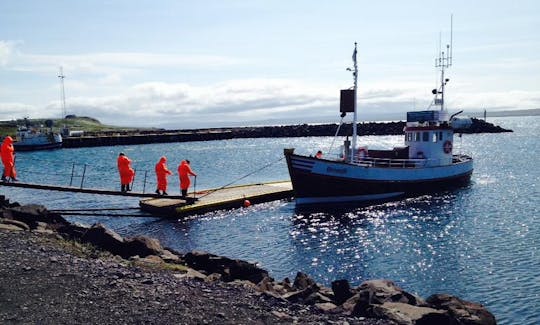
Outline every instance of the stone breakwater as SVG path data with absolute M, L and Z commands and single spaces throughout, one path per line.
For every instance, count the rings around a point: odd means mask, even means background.
M 301 125 L 275 126 L 253 127 L 221 128 L 185 130 L 167 130 L 108 132 L 92 133 L 87 131 L 83 137 L 68 137 L 64 139 L 63 147 L 67 148 L 124 145 L 159 143 L 221 140 L 239 138 L 265 138 L 290 137 L 334 136 L 338 126 L 337 124 L 329 124 L 313 125 L 303 124 Z M 368 122 L 358 124 L 358 135 L 402 135 L 405 122 Z M 473 123 L 470 128 L 456 131 L 458 133 L 490 133 L 513 132 L 479 119 L 472 118 Z M 342 125 L 338 136 L 344 136 L 352 134 L 352 123 Z
M 112 277 L 106 280 L 106 290 L 99 292 L 100 302 L 108 301 L 107 291 L 114 292 L 114 299 L 103 307 L 115 312 L 101 316 L 113 321 L 116 314 L 121 319 L 128 316 L 114 306 L 133 308 L 121 304 L 133 302 L 121 300 L 135 297 L 139 309 L 150 296 L 158 301 L 159 310 L 155 310 L 155 301 L 138 317 L 130 318 L 129 322 L 152 321 L 149 317 L 157 317 L 153 321 L 173 321 L 178 316 L 177 322 L 190 323 L 212 322 L 229 323 L 244 323 L 258 320 L 263 323 L 329 323 L 380 324 L 496 324 L 495 317 L 482 305 L 445 294 L 435 294 L 425 299 L 404 290 L 389 280 L 368 280 L 357 287 L 352 287 L 347 280 L 337 280 L 332 282 L 331 288 L 324 287 L 302 272 L 298 273 L 293 281 L 287 278 L 277 282 L 263 269 L 252 263 L 202 252 L 190 252 L 183 254 L 164 247 L 155 239 L 144 236 L 124 238 L 100 224 L 89 226 L 71 224 L 58 214 L 49 212 L 45 207 L 38 205 L 21 206 L 0 196 L 0 234 L 7 232 L 26 232 L 91 246 L 100 251 L 108 252 L 135 265 L 154 270 L 165 270 L 176 279 L 181 279 L 203 291 L 192 289 L 199 295 L 212 292 L 212 297 L 201 302 L 199 296 L 186 297 L 180 302 L 166 300 L 182 291 L 179 286 L 185 282 L 171 282 L 167 285 L 160 286 L 161 281 L 145 279 L 142 283 L 146 289 L 143 294 L 132 282 L 123 293 L 120 297 L 116 291 L 123 278 L 138 278 L 127 269 L 115 268 L 113 273 L 106 273 L 102 264 L 98 267 L 101 277 L 93 279 L 91 269 L 71 273 L 70 278 L 84 277 L 83 285 L 88 285 L 88 279 L 98 282 L 104 277 Z M 35 307 L 31 300 L 36 297 L 21 297 L 20 293 L 10 297 L 8 288 L 1 288 L 4 294 L 0 293 L 0 321 L 28 321 L 32 316 L 19 316 L 20 308 L 8 309 L 15 299 L 25 299 L 27 309 Z M 7 264 L 16 266 L 23 264 L 21 271 L 31 278 L 32 272 L 39 274 L 42 270 L 23 265 L 25 261 L 3 260 L 4 266 L 0 268 L 0 286 L 12 286 L 12 281 L 6 282 L 10 275 L 4 269 Z M 210 308 L 212 315 L 201 315 L 201 310 L 182 310 L 179 317 L 174 311 L 188 300 L 193 308 L 201 308 L 201 304 L 219 304 Z M 84 305 L 78 307 L 78 314 L 93 308 L 92 302 L 83 301 L 93 294 L 85 289 L 78 296 Z M 230 312 L 224 311 L 213 314 L 227 304 L 237 307 L 233 299 L 242 299 L 243 306 Z M 46 286 L 61 296 L 62 285 Z M 42 273 L 40 280 L 32 284 L 37 286 L 51 279 Z M 230 293 L 232 286 L 251 294 Z M 51 280 L 56 283 L 63 272 L 55 272 Z M 58 257 L 51 257 L 47 265 L 60 263 Z M 160 299 L 155 292 L 168 292 Z M 85 321 L 92 322 L 92 315 L 86 315 Z M 65 319 L 55 320 L 71 322 L 79 318 Z M 13 245 L 13 241 L 1 250 L 8 250 Z M 45 303 L 42 298 L 37 304 Z

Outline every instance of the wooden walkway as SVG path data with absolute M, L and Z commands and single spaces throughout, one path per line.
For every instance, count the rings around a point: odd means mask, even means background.
M 0 186 L 25 188 L 43 190 L 49 190 L 67 192 L 134 197 L 139 197 L 144 198 L 139 203 L 140 209 L 155 216 L 172 218 L 204 213 L 217 210 L 236 208 L 243 207 L 245 200 L 249 200 L 251 204 L 267 202 L 282 199 L 291 198 L 293 194 L 292 183 L 289 181 L 274 182 L 235 186 L 199 191 L 195 193 L 191 192 L 186 199 L 178 195 L 160 196 L 154 193 L 128 192 L 123 192 L 107 189 L 85 188 L 70 186 L 63 186 L 39 184 L 19 182 L 0 182 Z
M 91 194 L 112 195 L 122 196 L 137 197 L 157 197 L 157 194 L 153 193 L 131 192 L 122 192 L 117 190 L 103 189 L 87 188 L 83 188 L 71 186 L 66 186 L 50 185 L 29 183 L 19 182 L 0 182 L 0 187 L 4 186 L 26 188 L 44 190 L 49 190 L 66 192 L 85 193 Z M 168 198 L 177 199 L 182 197 L 177 195 L 175 196 L 168 196 Z
M 187 200 L 164 197 L 148 199 L 144 199 L 140 201 L 140 206 L 142 210 L 161 217 L 180 217 L 184 216 L 204 213 L 217 210 L 243 207 L 245 200 L 249 200 L 251 204 L 260 203 L 289 198 L 293 196 L 292 185 L 290 181 L 279 181 L 281 182 L 264 183 L 221 188 L 193 193 L 190 193 Z

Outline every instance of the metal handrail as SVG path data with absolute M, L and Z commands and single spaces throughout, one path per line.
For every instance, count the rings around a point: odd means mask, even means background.
M 401 158 L 376 158 L 367 156 L 369 157 L 355 157 L 353 163 L 360 166 L 369 167 L 378 167 L 401 168 L 421 168 L 427 166 L 439 166 L 442 159 L 416 158 L 403 159 Z M 459 154 L 452 157 L 453 161 L 466 161 L 472 159 L 470 156 L 466 155 Z

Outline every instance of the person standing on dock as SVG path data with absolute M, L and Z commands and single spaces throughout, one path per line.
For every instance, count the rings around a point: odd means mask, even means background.
M 189 176 L 196 176 L 198 175 L 194 172 L 193 172 L 190 166 L 190 161 L 188 160 L 183 160 L 179 166 L 178 167 L 178 172 L 180 180 L 180 185 L 182 196 L 182 197 L 186 197 L 187 196 L 187 192 L 191 182 Z
M 156 163 L 155 170 L 157 178 L 157 186 L 156 193 L 159 195 L 168 195 L 166 191 L 168 183 L 167 178 L 168 176 L 173 174 L 167 167 L 166 163 L 167 159 L 165 156 L 162 156 L 157 164 Z
M 131 166 L 131 160 L 121 151 L 117 160 L 117 164 L 120 176 L 121 184 L 121 192 L 131 191 L 130 185 L 133 181 L 135 173 L 133 168 Z
M 0 148 L 1 152 L 1 159 L 4 166 L 4 170 L 2 176 L 2 181 L 17 181 L 16 177 L 15 162 L 15 152 L 13 144 L 13 140 L 11 136 L 6 136 Z

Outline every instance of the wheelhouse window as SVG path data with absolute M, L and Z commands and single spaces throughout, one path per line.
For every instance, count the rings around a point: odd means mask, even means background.
M 413 133 L 411 132 L 407 132 L 406 135 L 406 141 L 408 142 L 412 142 L 413 140 Z
M 435 143 L 437 142 L 437 132 L 433 132 L 432 135 L 432 142 Z
M 416 132 L 415 135 L 415 140 L 413 141 L 419 142 L 421 138 L 420 136 L 420 132 Z
M 422 141 L 424 142 L 428 142 L 429 140 L 429 132 L 423 132 L 422 137 Z

